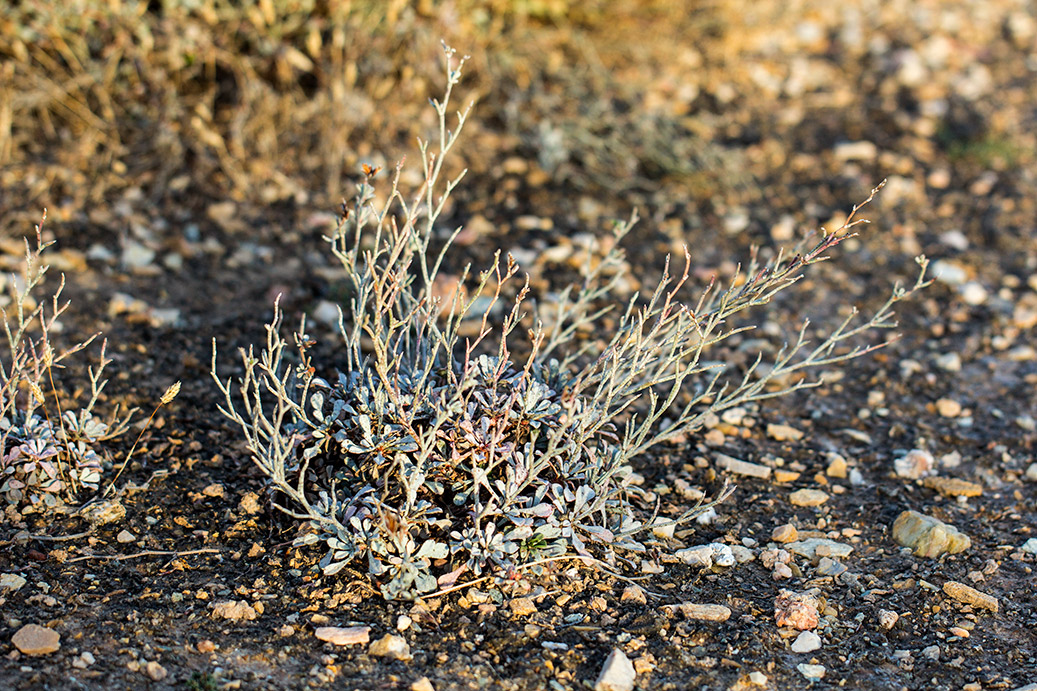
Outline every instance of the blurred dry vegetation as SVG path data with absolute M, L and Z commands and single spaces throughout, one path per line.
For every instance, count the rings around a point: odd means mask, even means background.
M 621 188 L 636 183 L 639 175 L 691 174 L 720 163 L 720 155 L 695 137 L 693 126 L 659 104 L 646 112 L 634 87 L 612 68 L 642 41 L 630 42 L 641 23 L 676 31 L 689 21 L 703 22 L 704 13 L 669 8 L 677 3 L 591 0 L 459 0 L 441 5 L 430 1 L 264 0 L 254 3 L 205 0 L 75 0 L 10 2 L 0 13 L 0 202 L 4 228 L 23 227 L 47 204 L 60 216 L 112 200 L 127 189 L 139 189 L 150 202 L 192 194 L 268 203 L 289 198 L 304 202 L 314 193 L 335 201 L 351 189 L 344 181 L 365 161 L 390 164 L 432 126 L 424 101 L 439 88 L 439 44 L 442 39 L 473 54 L 465 91 L 484 101 L 475 120 L 496 131 L 494 138 L 469 134 L 468 165 L 486 165 L 502 133 L 543 151 L 541 166 L 556 174 L 572 162 L 582 171 L 575 181 Z M 617 17 L 631 34 L 617 42 Z M 382 149 L 393 159 L 378 160 Z

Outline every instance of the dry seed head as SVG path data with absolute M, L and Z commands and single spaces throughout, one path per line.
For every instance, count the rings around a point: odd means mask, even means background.
M 45 399 L 44 394 L 42 390 L 39 385 L 34 382 L 30 381 L 28 385 L 32 394 L 37 400 L 40 404 L 45 404 Z
M 177 381 L 167 389 L 160 400 L 160 405 L 165 405 L 171 402 L 178 394 L 181 387 L 181 381 Z

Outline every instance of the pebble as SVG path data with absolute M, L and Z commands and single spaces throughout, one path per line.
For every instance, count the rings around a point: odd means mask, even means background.
M 95 656 L 90 651 L 85 651 L 72 660 L 72 666 L 77 669 L 85 669 L 96 662 Z
M 118 522 L 124 519 L 126 515 L 126 510 L 119 500 L 111 500 L 90 506 L 82 512 L 81 516 L 94 527 L 102 526 Z
M 968 549 L 971 545 L 970 537 L 961 533 L 954 527 L 931 517 L 912 511 L 903 511 L 893 523 L 892 537 L 900 545 L 911 548 L 915 556 L 935 558 L 945 553 L 954 554 Z
M 793 542 L 786 545 L 786 550 L 814 561 L 823 557 L 828 557 L 840 559 L 848 557 L 853 551 L 853 547 L 827 538 L 810 538 L 805 540 Z
M 668 605 L 664 608 L 671 611 L 679 611 L 686 619 L 702 621 L 721 622 L 728 620 L 732 612 L 727 606 L 712 604 L 682 603 L 677 605 Z
M 671 520 L 663 518 L 656 519 L 656 521 L 651 530 L 653 535 L 661 539 L 672 539 L 677 525 Z
M 631 602 L 643 605 L 647 604 L 647 598 L 645 590 L 636 584 L 633 584 L 626 587 L 623 592 L 620 599 L 621 602 Z
M 805 630 L 800 633 L 792 644 L 791 649 L 793 653 L 809 653 L 820 649 L 822 644 L 821 638 L 813 631 Z
M 791 493 L 789 496 L 790 503 L 796 506 L 811 507 L 822 505 L 829 499 L 829 495 L 825 492 L 821 490 L 811 489 L 801 489 Z
M 240 620 L 255 620 L 259 615 L 257 611 L 251 604 L 244 600 L 237 601 L 225 601 L 214 603 L 213 608 L 213 617 L 235 621 Z
M 397 618 L 396 629 L 401 632 L 403 632 L 410 628 L 413 624 L 413 620 L 409 615 L 403 614 Z
M 129 531 L 124 529 L 117 534 L 116 538 L 119 543 L 131 543 L 136 540 L 136 536 Z
M 412 683 L 410 687 L 411 691 L 435 691 L 434 687 L 428 677 L 421 677 L 421 678 Z
M 39 656 L 57 652 L 60 648 L 60 634 L 52 629 L 35 624 L 29 624 L 21 627 L 12 637 L 12 642 L 21 653 L 32 656 Z
M 16 591 L 23 587 L 27 582 L 25 578 L 18 574 L 8 573 L 0 574 L 0 589 Z
M 788 425 L 771 423 L 767 425 L 766 433 L 769 437 L 777 441 L 797 441 L 803 438 L 804 432 Z
M 877 614 L 877 619 L 879 627 L 884 630 L 889 630 L 893 628 L 899 619 L 899 614 L 894 611 L 885 609 L 880 609 Z
M 1037 538 L 1030 538 L 1019 548 L 1024 552 L 1031 554 L 1037 555 Z
M 339 646 L 366 645 L 369 641 L 370 627 L 366 626 L 344 627 L 338 627 L 328 626 L 315 629 L 315 636 L 320 640 Z
M 801 593 L 782 589 L 775 599 L 775 621 L 778 626 L 789 626 L 801 630 L 807 630 L 817 628 L 819 621 L 819 603 L 816 596 L 813 592 Z
M 770 477 L 772 469 L 768 466 L 752 463 L 738 459 L 722 454 L 717 454 L 715 458 L 718 465 L 723 469 L 735 474 L 766 479 Z
M 955 418 L 962 414 L 962 407 L 960 403 L 953 399 L 947 398 L 940 398 L 935 404 L 937 412 L 943 417 L 948 418 Z
M 1037 482 L 1037 461 L 1029 465 L 1025 473 L 1025 478 L 1029 481 L 1033 482 Z
M 797 670 L 806 678 L 813 681 L 822 679 L 825 675 L 826 669 L 824 666 L 815 664 L 797 664 Z
M 528 616 L 536 613 L 537 609 L 535 603 L 529 597 L 521 597 L 510 600 L 509 607 L 512 613 L 518 616 Z
M 943 592 L 952 598 L 961 602 L 997 613 L 999 609 L 999 601 L 994 597 L 959 582 L 953 581 L 947 581 L 943 587 Z
M 168 673 L 166 669 L 157 661 L 149 661 L 145 666 L 144 671 L 147 676 L 154 681 L 161 681 L 167 677 Z
M 614 648 L 606 660 L 594 685 L 594 691 L 633 691 L 636 673 L 632 663 L 622 650 Z
M 798 538 L 798 531 L 796 527 L 791 524 L 784 524 L 773 528 L 771 536 L 772 541 L 780 543 L 786 543 L 794 541 Z
M 877 156 L 878 150 L 875 144 L 869 141 L 856 141 L 854 142 L 844 142 L 836 145 L 833 151 L 835 157 L 839 162 L 855 161 L 859 160 L 864 161 L 869 161 L 874 160 Z
M 388 634 L 387 635 L 371 644 L 368 650 L 368 654 L 373 657 L 386 657 L 402 661 L 407 661 L 411 659 L 411 655 L 409 646 L 405 639 L 399 636 Z
M 914 449 L 894 461 L 894 469 L 897 476 L 908 479 L 918 479 L 930 474 L 935 466 L 935 460 L 931 453 L 927 451 L 919 449 Z
M 826 469 L 826 475 L 833 478 L 842 479 L 847 478 L 848 472 L 848 465 L 846 459 L 839 455 L 835 455 L 830 461 Z
M 817 575 L 823 576 L 837 577 L 847 571 L 847 567 L 837 560 L 827 557 L 822 557 L 819 561 L 817 567 Z
M 933 489 L 943 496 L 950 497 L 976 497 L 982 495 L 983 489 L 982 485 L 956 478 L 934 477 L 928 477 L 923 480 L 922 485 L 928 488 Z
M 249 491 L 242 495 L 238 505 L 238 510 L 245 514 L 252 515 L 258 514 L 262 511 L 262 507 L 259 502 L 259 495 L 255 492 Z
M 774 471 L 774 476 L 775 482 L 782 483 L 788 483 L 793 482 L 801 476 L 801 473 L 797 471 L 783 470 L 779 469 Z
M 681 560 L 685 564 L 702 568 L 710 568 L 715 565 L 725 567 L 734 565 L 737 561 L 729 545 L 718 543 L 708 544 L 682 549 L 674 552 L 674 556 Z

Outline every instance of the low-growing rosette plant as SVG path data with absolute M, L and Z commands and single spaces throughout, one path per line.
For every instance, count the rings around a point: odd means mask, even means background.
M 446 97 L 432 102 L 440 121 L 436 146 L 419 142 L 425 182 L 409 196 L 401 188 L 398 166 L 387 194 L 377 195 L 371 168 L 327 242 L 348 277 L 350 296 L 340 313 L 341 358 L 333 363 L 315 362 L 304 318 L 290 341 L 281 334 L 283 314 L 276 303 L 264 346 L 242 350 L 244 374 L 236 383 L 218 376 L 214 341 L 212 373 L 225 399 L 220 411 L 240 426 L 253 460 L 269 481 L 279 509 L 314 526 L 296 544 L 323 542 L 328 550 L 319 565 L 328 576 L 348 566 L 368 573 L 386 598 L 411 598 L 484 575 L 506 577 L 531 564 L 571 557 L 616 567 L 625 552 L 645 550 L 639 536 L 659 523 L 633 478 L 632 460 L 654 446 L 697 431 L 714 412 L 817 385 L 818 380 L 789 374 L 848 361 L 879 346 L 847 346 L 847 341 L 869 330 L 892 328 L 892 305 L 924 286 L 924 267 L 912 288 L 897 288 L 869 320 L 851 314 L 818 344 L 808 344 L 805 327 L 765 365 L 760 357 L 742 373 L 704 358 L 710 348 L 746 328 L 729 325 L 731 316 L 764 303 L 796 282 L 806 266 L 825 260 L 825 253 L 853 234 L 858 206 L 844 226 L 787 260 L 781 253 L 765 263 L 754 257 L 725 290 L 713 282 L 691 305 L 681 299 L 691 270 L 687 251 L 680 272 L 667 267 L 649 295 L 633 295 L 622 311 L 610 315 L 609 299 L 627 264 L 620 243 L 637 218 L 616 225 L 612 247 L 547 307 L 536 304 L 513 259 L 497 254 L 489 269 L 476 274 L 465 268 L 455 290 L 443 296 L 438 277 L 456 231 L 444 235 L 438 223 L 447 199 L 464 174 L 448 180 L 442 170 L 471 110 L 458 111 L 453 129 L 448 129 L 448 105 L 465 63 L 446 48 Z M 723 497 L 725 493 L 671 520 L 682 524 Z M 598 339 L 579 338 L 590 329 Z
M 4 335 L 0 340 L 0 495 L 5 503 L 1 517 L 12 518 L 22 514 L 65 508 L 99 492 L 104 474 L 113 465 L 103 443 L 125 433 L 136 410 L 124 410 L 118 404 L 106 417 L 95 413 L 107 381 L 102 374 L 111 361 L 107 356 L 107 341 L 102 340 L 96 364 L 87 368 L 89 395 L 85 401 L 78 401 L 64 389 L 54 371 L 64 369 L 66 361 L 95 342 L 99 333 L 61 349 L 54 340 L 59 321 L 71 304 L 62 298 L 66 280 L 62 274 L 50 298 L 36 300 L 49 268 L 43 261 L 43 254 L 54 242 L 43 242 L 42 223 L 35 228 L 35 243 L 25 239 L 24 267 L 21 276 L 4 276 L 0 301 Z M 179 390 L 179 382 L 165 392 L 160 405 L 170 402 Z M 128 453 L 119 472 L 130 458 Z

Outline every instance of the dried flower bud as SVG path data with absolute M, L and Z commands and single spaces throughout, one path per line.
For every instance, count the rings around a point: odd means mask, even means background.
M 165 405 L 171 402 L 177 396 L 180 391 L 181 385 L 181 381 L 177 381 L 167 389 L 160 400 L 160 405 Z
M 28 383 L 30 391 L 40 404 L 45 404 L 45 397 L 43 392 L 39 386 L 34 382 L 30 381 Z

